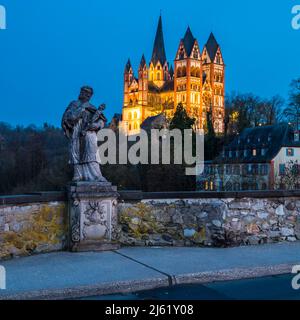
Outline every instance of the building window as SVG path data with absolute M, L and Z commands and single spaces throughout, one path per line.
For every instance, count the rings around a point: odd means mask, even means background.
M 268 184 L 264 183 L 262 185 L 262 190 L 267 190 L 267 185 Z
M 261 165 L 260 170 L 260 174 L 263 175 L 268 175 L 268 165 Z
M 266 149 L 262 149 L 261 152 L 262 156 L 265 156 L 266 154 Z
M 226 168 L 226 173 L 227 175 L 231 175 L 232 173 L 232 166 L 231 165 L 227 165 Z
M 256 157 L 257 155 L 257 150 L 255 149 L 253 149 L 253 156 Z
M 224 169 L 223 165 L 219 165 L 217 169 L 218 170 L 218 174 L 223 175 L 224 173 Z
M 257 164 L 253 164 L 255 165 L 252 165 L 252 174 L 254 175 L 258 175 L 259 171 L 259 168 Z
M 279 167 L 279 174 L 282 175 L 280 176 L 285 175 L 285 173 L 286 169 L 285 164 L 280 164 Z
M 234 186 L 234 191 L 240 191 L 240 184 L 239 183 L 235 183 Z
M 290 148 L 286 149 L 286 156 L 289 157 L 293 157 L 294 155 L 294 149 L 293 148 Z
M 129 127 L 129 131 L 133 130 L 132 129 L 132 125 L 130 123 L 128 129 Z
M 128 119 L 131 120 L 132 120 L 132 115 L 131 111 L 128 115 Z
M 235 165 L 234 168 L 234 175 L 240 175 L 240 166 L 239 165 Z

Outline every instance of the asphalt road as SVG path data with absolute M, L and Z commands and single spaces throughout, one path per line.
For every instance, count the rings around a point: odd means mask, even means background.
M 289 274 L 290 275 L 284 275 L 245 280 L 222 282 L 200 285 L 191 285 L 179 286 L 163 289 L 159 289 L 130 294 L 112 295 L 87 298 L 83 300 L 300 300 L 300 290 L 294 290 L 291 284 L 293 275 Z

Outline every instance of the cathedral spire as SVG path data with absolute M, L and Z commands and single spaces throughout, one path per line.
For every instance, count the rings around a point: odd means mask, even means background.
M 130 59 L 128 59 L 128 60 L 125 67 L 125 73 L 128 73 L 130 70 L 132 68 Z
M 144 55 L 143 53 L 140 64 L 140 68 L 143 69 L 144 68 L 146 64 L 146 60 Z
M 184 46 L 188 56 L 190 56 L 194 45 L 196 40 L 193 35 L 189 26 L 188 26 L 187 30 L 183 39 Z
M 167 59 L 166 58 L 165 48 L 164 41 L 163 31 L 162 24 L 162 19 L 161 15 L 160 15 L 154 44 L 151 62 L 154 64 L 154 67 L 159 61 L 163 67 Z
M 214 62 L 215 57 L 219 47 L 219 45 L 213 33 L 211 33 L 209 38 L 207 42 L 205 47 L 206 47 L 208 54 L 212 62 L 213 60 Z

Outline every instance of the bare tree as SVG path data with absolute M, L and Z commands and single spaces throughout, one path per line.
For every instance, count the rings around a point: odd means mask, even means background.
M 282 173 L 275 178 L 275 187 L 276 189 L 295 190 L 300 188 L 300 165 L 298 161 L 297 160 L 295 161 L 291 161 L 286 164 L 284 173 Z
M 289 103 L 288 107 L 284 110 L 283 114 L 286 119 L 291 123 L 292 123 L 297 130 L 299 129 L 300 119 L 300 78 L 297 79 L 292 81 L 291 85 L 290 86 L 291 88 L 289 96 Z

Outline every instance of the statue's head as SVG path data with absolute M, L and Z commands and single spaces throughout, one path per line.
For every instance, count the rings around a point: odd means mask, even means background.
M 79 99 L 81 102 L 86 103 L 84 102 L 89 102 L 91 98 L 93 95 L 93 90 L 92 88 L 88 86 L 83 86 L 85 87 L 82 87 L 80 92 Z

